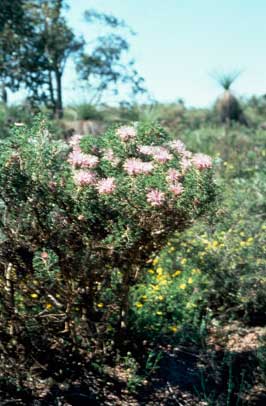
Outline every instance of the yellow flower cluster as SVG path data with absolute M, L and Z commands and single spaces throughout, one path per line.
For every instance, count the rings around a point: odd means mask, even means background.
M 254 241 L 254 238 L 252 237 L 250 237 L 246 240 L 244 240 L 240 241 L 240 246 L 243 247 L 248 247 L 252 245 Z

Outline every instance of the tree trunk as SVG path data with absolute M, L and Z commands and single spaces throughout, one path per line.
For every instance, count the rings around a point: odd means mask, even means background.
M 9 263 L 6 268 L 5 273 L 5 289 L 7 296 L 7 303 L 9 314 L 9 323 L 10 321 L 9 328 L 9 333 L 12 337 L 14 334 L 14 323 L 15 307 L 14 292 L 14 288 L 12 279 L 11 275 L 12 269 L 12 265 L 13 264 Z
M 57 115 L 56 114 L 56 102 L 54 96 L 54 89 L 52 77 L 52 73 L 49 69 L 49 87 L 50 99 L 53 111 L 53 116 Z
M 57 94 L 56 103 L 56 117 L 60 119 L 61 118 L 63 118 L 63 111 L 62 92 L 62 75 L 60 71 L 58 70 L 55 71 L 56 83 L 56 90 Z
M 4 82 L 2 82 L 1 85 L 1 100 L 4 105 L 7 105 L 7 102 L 8 100 L 6 87 Z

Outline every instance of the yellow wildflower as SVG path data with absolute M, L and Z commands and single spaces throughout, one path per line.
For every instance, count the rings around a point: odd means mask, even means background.
M 190 276 L 188 279 L 188 283 L 191 284 L 193 283 L 193 280 Z
M 34 299 L 38 298 L 38 294 L 34 293 L 33 293 L 29 296 L 32 296 L 30 297 Z
M 154 274 L 154 270 L 153 269 L 149 269 L 148 271 L 150 274 Z
M 142 308 L 143 306 L 143 304 L 139 302 L 136 302 L 135 305 L 137 308 Z
M 159 294 L 158 298 L 160 301 L 164 300 L 164 296 L 160 295 Z
M 175 277 L 180 275 L 182 271 L 180 270 L 176 270 L 172 275 L 172 277 Z
M 98 303 L 97 306 L 99 308 L 103 308 L 104 306 L 104 304 L 102 303 Z
M 157 274 L 161 275 L 163 273 L 164 269 L 162 267 L 158 267 L 156 271 L 157 273 Z
M 201 272 L 201 270 L 197 268 L 193 268 L 195 269 L 192 269 L 191 273 L 193 274 L 191 275 L 200 274 Z
M 157 257 L 155 257 L 152 263 L 153 263 L 154 266 L 158 264 L 159 260 L 159 258 Z
M 177 326 L 174 325 L 169 327 L 172 332 L 175 333 L 179 330 L 178 329 Z
M 250 237 L 247 239 L 247 243 L 251 243 L 255 240 L 254 239 L 253 237 Z
M 48 311 L 50 309 L 54 306 L 50 303 L 47 303 L 45 306 Z
M 160 316 L 164 314 L 160 311 L 157 311 L 156 314 Z
M 171 253 L 175 251 L 175 248 L 174 247 L 170 247 L 168 250 L 168 253 Z
M 183 283 L 179 285 L 179 288 L 183 290 L 186 289 L 186 285 L 187 284 Z
M 183 266 L 185 264 L 187 263 L 187 259 L 186 258 L 182 258 L 180 262 Z

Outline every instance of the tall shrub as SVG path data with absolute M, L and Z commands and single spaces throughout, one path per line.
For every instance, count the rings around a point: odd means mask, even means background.
M 53 351 L 61 347 L 62 338 L 76 348 L 90 348 L 91 352 L 99 348 L 109 338 L 123 337 L 122 331 L 126 331 L 129 294 L 130 287 L 136 284 L 146 261 L 158 252 L 172 233 L 186 228 L 208 209 L 215 196 L 211 159 L 207 155 L 190 153 L 181 141 L 173 140 L 161 127 L 142 124 L 112 128 L 100 137 L 74 135 L 68 143 L 53 140 L 44 121 L 40 121 L 30 128 L 15 129 L 12 137 L 0 143 L 0 184 L 1 192 L 0 207 L 1 211 L 0 234 L 0 302 L 2 335 L 5 343 L 19 342 L 38 352 Z

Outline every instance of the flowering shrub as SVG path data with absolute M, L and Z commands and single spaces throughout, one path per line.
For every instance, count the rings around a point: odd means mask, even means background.
M 100 137 L 74 135 L 68 143 L 53 140 L 42 120 L 30 129 L 16 129 L 12 137 L 0 144 L 0 185 L 1 189 L 0 258 L 1 324 L 8 332 L 8 338 L 19 337 L 21 333 L 28 335 L 27 341 L 43 352 L 48 347 L 58 348 L 58 338 L 62 335 L 77 348 L 98 347 L 100 342 L 113 334 L 122 337 L 120 333 L 127 327 L 130 286 L 136 284 L 148 259 L 159 251 L 171 234 L 177 230 L 181 231 L 194 222 L 197 217 L 205 212 L 215 198 L 215 188 L 212 177 L 211 159 L 205 155 L 191 154 L 179 140 L 174 140 L 160 127 L 141 124 L 111 129 Z

